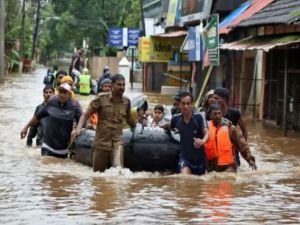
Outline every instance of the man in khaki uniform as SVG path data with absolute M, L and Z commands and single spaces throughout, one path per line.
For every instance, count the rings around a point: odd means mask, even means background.
M 93 145 L 93 170 L 102 172 L 110 166 L 119 166 L 123 167 L 123 151 L 124 153 L 122 137 L 123 125 L 124 119 L 132 128 L 136 126 L 135 121 L 131 118 L 130 101 L 129 99 L 123 96 L 125 89 L 125 79 L 123 75 L 117 74 L 112 77 L 112 90 L 113 91 L 99 94 L 95 99 L 91 101 L 86 112 L 81 117 L 77 128 L 72 133 L 73 136 L 77 136 L 82 128 L 93 113 L 97 112 L 99 116 L 99 121 L 97 125 L 95 139 Z

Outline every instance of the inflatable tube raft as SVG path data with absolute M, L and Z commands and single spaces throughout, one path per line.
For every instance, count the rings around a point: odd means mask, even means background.
M 124 166 L 132 171 L 148 171 L 152 172 L 157 171 L 176 171 L 178 163 L 179 147 L 179 135 L 165 132 L 162 128 L 141 127 L 137 127 L 133 133 L 130 129 L 123 129 L 124 153 Z M 74 155 L 73 158 L 77 161 L 86 165 L 92 166 L 92 152 L 91 148 L 95 135 L 95 130 L 86 130 L 78 137 L 73 150 Z

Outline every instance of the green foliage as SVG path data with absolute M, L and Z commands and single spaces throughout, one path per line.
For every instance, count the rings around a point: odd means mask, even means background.
M 39 27 L 39 32 L 37 44 L 40 49 L 42 54 L 42 58 L 47 59 L 63 55 L 64 53 L 73 52 L 73 48 L 82 46 L 83 39 L 88 40 L 89 47 L 93 49 L 99 47 L 103 49 L 102 53 L 112 55 L 116 53 L 116 49 L 112 49 L 107 46 L 108 27 L 138 27 L 140 19 L 140 0 L 55 0 L 41 1 L 42 5 L 41 10 L 41 19 Z M 14 46 L 16 40 L 21 38 L 22 4 L 23 0 L 7 0 L 6 5 L 7 16 L 6 18 L 5 37 L 7 42 Z M 26 3 L 26 12 L 24 32 L 25 34 L 24 51 L 24 55 L 30 56 L 31 54 L 33 32 L 35 27 L 35 14 L 37 7 L 37 0 L 24 0 Z M 13 52 L 14 57 L 17 56 Z
M 130 6 L 130 11 L 129 9 L 130 14 L 125 18 L 125 25 L 128 27 L 139 27 L 139 23 L 141 19 L 140 2 L 139 0 L 132 0 L 132 4 Z
M 8 53 L 10 58 L 11 53 L 13 56 L 13 60 L 15 60 L 16 54 L 15 44 L 17 39 L 21 39 L 21 32 L 22 10 L 22 1 L 18 0 L 10 0 L 5 2 L 6 4 L 6 12 L 5 35 L 5 39 L 6 45 L 12 46 L 12 52 Z M 32 3 L 36 2 L 27 0 L 25 15 L 24 32 L 25 39 L 24 42 L 24 56 L 31 56 L 32 40 L 32 35 L 34 23 L 34 17 L 35 7 Z
M 5 39 L 9 41 L 12 41 L 18 38 L 20 32 L 21 26 L 21 8 L 20 1 L 18 0 L 9 0 L 11 1 L 6 1 L 6 14 L 5 33 Z
M 117 49 L 111 49 L 107 48 L 107 37 L 109 27 L 138 27 L 140 19 L 140 11 L 139 0 L 68 0 L 52 0 L 50 4 L 45 6 L 42 11 L 42 17 L 45 19 L 42 27 L 42 33 L 40 43 L 40 47 L 44 56 L 48 58 L 52 55 L 62 55 L 66 52 L 72 52 L 75 47 L 81 47 L 82 45 L 83 39 L 87 39 L 90 48 L 102 47 L 104 52 L 110 55 L 115 53 Z
M 18 69 L 19 65 L 19 52 L 14 49 L 12 49 L 9 53 L 9 55 L 7 57 L 9 68 L 12 71 L 16 71 Z

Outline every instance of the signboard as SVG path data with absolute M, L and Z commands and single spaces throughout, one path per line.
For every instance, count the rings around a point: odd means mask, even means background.
M 144 38 L 140 38 L 139 45 L 139 60 L 142 62 L 164 62 L 166 63 L 172 60 L 174 50 L 179 50 L 184 39 L 183 37 L 170 38 L 152 37 L 148 38 L 142 37 Z
M 128 47 L 137 47 L 138 45 L 138 43 L 140 32 L 141 31 L 137 28 L 128 28 Z
M 203 58 L 203 37 L 199 32 L 199 26 L 197 27 L 193 27 L 189 28 L 188 34 L 187 45 L 188 57 L 188 61 L 194 62 L 195 61 L 201 61 Z
M 110 28 L 109 31 L 109 46 L 112 47 L 123 47 L 123 28 Z
M 181 0 L 170 0 L 169 2 L 169 6 L 166 21 L 166 27 L 174 26 L 175 25 L 179 22 L 181 14 Z
M 120 48 L 127 47 L 137 47 L 138 43 L 139 34 L 140 32 L 138 28 L 110 28 L 109 31 L 109 38 L 108 42 L 110 47 L 116 47 Z
M 215 15 L 211 15 L 208 25 L 206 26 L 204 34 L 205 34 L 205 41 L 207 52 L 207 59 L 209 61 L 204 63 L 207 65 L 211 65 L 218 66 L 219 64 L 219 26 L 219 18 L 218 14 L 213 14 Z
M 145 62 L 149 61 L 150 49 L 150 38 L 148 37 L 143 37 L 139 39 L 139 43 L 138 47 L 139 45 L 138 51 L 139 49 L 139 61 L 141 62 Z
M 181 22 L 184 23 L 203 19 L 207 18 L 210 14 L 211 9 L 212 5 L 212 0 L 181 0 Z
M 206 39 L 206 45 L 208 49 L 213 49 L 219 47 L 219 31 L 218 26 L 219 22 L 219 18 L 217 14 L 213 14 L 210 19 L 208 24 L 205 29 Z

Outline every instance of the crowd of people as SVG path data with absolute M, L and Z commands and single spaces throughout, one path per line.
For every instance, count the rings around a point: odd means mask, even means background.
M 182 174 L 200 174 L 213 171 L 219 172 L 228 171 L 235 172 L 240 165 L 240 154 L 248 163 L 251 168 L 255 170 L 257 169 L 255 158 L 251 153 L 247 140 L 247 130 L 243 119 L 239 110 L 232 108 L 228 106 L 230 91 L 225 88 L 215 88 L 217 89 L 208 91 L 203 100 L 201 106 L 197 109 L 192 105 L 193 99 L 191 94 L 187 92 L 182 93 L 174 97 L 174 105 L 172 109 L 173 116 L 170 124 L 163 126 L 166 129 L 175 129 L 179 131 L 180 135 L 180 153 L 179 168 Z
M 37 134 L 36 145 L 41 146 L 41 154 L 67 159 L 71 142 L 78 136 L 83 128 L 94 129 L 96 133 L 93 145 L 93 170 L 102 172 L 111 166 L 124 166 L 124 149 L 122 139 L 123 123 L 127 122 L 133 131 L 137 125 L 156 127 L 179 132 L 180 136 L 180 153 L 178 163 L 178 172 L 185 174 L 194 174 L 201 175 L 212 171 L 221 172 L 225 171 L 236 172 L 240 162 L 239 154 L 246 160 L 252 169 L 257 169 L 255 158 L 252 154 L 247 143 L 247 130 L 240 112 L 236 109 L 229 107 L 229 90 L 225 88 L 218 88 L 208 91 L 199 108 L 193 106 L 193 96 L 188 92 L 178 93 L 174 98 L 171 119 L 165 116 L 167 108 L 158 103 L 152 110 L 148 110 L 148 103 L 136 109 L 137 118 L 133 118 L 130 100 L 123 95 L 125 90 L 125 79 L 123 75 L 119 74 L 111 76 L 108 67 L 105 67 L 102 75 L 99 79 L 97 92 L 101 92 L 89 103 L 87 110 L 83 112 L 74 92 L 74 70 L 80 71 L 80 58 L 83 52 L 79 50 L 72 58 L 69 75 L 64 71 L 54 67 L 52 71 L 48 70 L 44 80 L 45 87 L 43 91 L 44 102 L 37 106 L 33 116 L 20 132 L 21 138 L 27 137 L 27 145 L 32 146 L 32 140 Z M 85 67 L 79 81 L 79 94 L 90 94 L 92 87 L 91 77 Z

